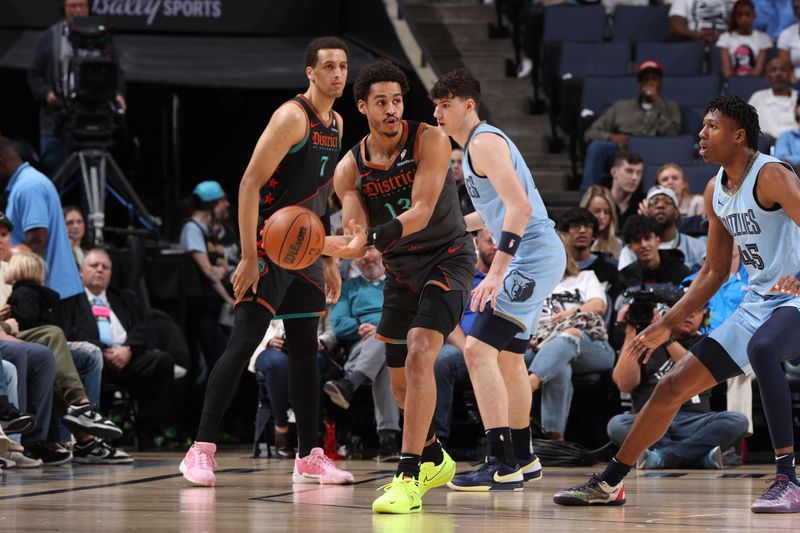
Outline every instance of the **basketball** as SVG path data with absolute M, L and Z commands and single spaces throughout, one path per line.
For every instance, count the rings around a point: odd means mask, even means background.
M 288 206 L 278 210 L 265 222 L 262 232 L 262 241 L 264 250 L 272 262 L 285 269 L 298 270 L 308 267 L 318 259 L 322 252 L 324 244 L 325 232 L 320 218 L 308 209 L 298 206 Z

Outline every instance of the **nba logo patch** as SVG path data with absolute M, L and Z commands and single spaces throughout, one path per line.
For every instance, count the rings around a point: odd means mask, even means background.
M 535 282 L 533 278 L 515 269 L 508 274 L 504 281 L 504 290 L 511 300 L 515 302 L 525 301 L 529 299 L 533 294 L 535 286 Z

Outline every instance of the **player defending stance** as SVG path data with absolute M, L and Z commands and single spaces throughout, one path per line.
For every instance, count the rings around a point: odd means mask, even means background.
M 800 284 L 796 278 L 800 266 L 800 182 L 789 166 L 774 158 L 757 152 L 759 125 L 755 109 L 736 96 L 716 97 L 706 108 L 704 126 L 700 133 L 700 156 L 723 167 L 705 189 L 705 203 L 709 224 L 706 261 L 686 294 L 663 318 L 640 333 L 621 356 L 636 360 L 643 356 L 645 363 L 653 350 L 667 341 L 671 330 L 688 316 L 706 304 L 728 278 L 732 245 L 736 242 L 749 275 L 749 289 L 738 309 L 705 339 L 697 343 L 656 386 L 654 392 L 637 417 L 620 450 L 602 474 L 592 476 L 588 482 L 556 493 L 553 500 L 561 505 L 624 504 L 625 500 L 622 480 L 642 453 L 662 437 L 683 402 L 729 378 L 753 370 L 757 377 L 777 464 L 777 474 L 771 485 L 750 507 L 754 513 L 800 512 L 800 487 L 795 473 L 790 392 L 780 362 L 796 357 L 800 351 Z
M 309 82 L 308 90 L 285 103 L 275 111 L 259 140 L 241 182 L 239 193 L 239 221 L 241 233 L 242 258 L 232 278 L 236 302 L 234 327 L 227 348 L 210 373 L 197 438 L 179 467 L 186 479 L 196 485 L 213 486 L 217 430 L 234 394 L 242 372 L 276 312 L 284 316 L 288 350 L 290 399 L 296 416 L 299 440 L 299 454 L 295 461 L 293 479 L 294 483 L 352 483 L 352 475 L 336 468 L 317 446 L 319 392 L 316 361 L 318 319 L 325 309 L 326 299 L 323 284 L 327 289 L 327 303 L 334 303 L 339 295 L 341 279 L 333 259 L 324 259 L 301 271 L 285 270 L 269 262 L 258 241 L 258 229 L 276 209 L 292 205 L 304 206 L 319 214 L 329 233 L 326 206 L 342 134 L 342 119 L 332 108 L 335 99 L 341 96 L 346 83 L 348 63 L 348 46 L 338 38 L 324 37 L 313 40 L 305 49 L 305 69 Z
M 467 337 L 464 355 L 492 453 L 476 472 L 456 477 L 448 484 L 450 488 L 463 491 L 522 490 L 524 480 L 541 478 L 541 464 L 531 448 L 530 413 L 532 398 L 524 356 L 545 300 L 560 281 L 565 268 L 566 256 L 563 244 L 555 232 L 529 170 L 517 147 L 502 131 L 481 121 L 477 110 L 480 100 L 480 84 L 467 69 L 460 68 L 447 73 L 432 87 L 431 97 L 436 105 L 434 115 L 442 129 L 464 148 L 463 170 L 467 190 L 477 212 L 466 216 L 469 231 L 484 226 L 491 230 L 497 251 L 488 274 L 472 292 L 471 308 L 479 312 Z
M 387 274 L 382 315 L 376 334 L 385 342 L 394 396 L 405 413 L 402 450 L 395 477 L 373 504 L 373 511 L 381 513 L 412 513 L 421 511 L 421 498 L 428 489 L 446 484 L 455 474 L 455 464 L 442 448 L 431 427 L 436 398 L 434 363 L 444 341 L 461 319 L 474 273 L 475 251 L 461 214 L 455 182 L 449 169 L 451 148 L 447 135 L 425 124 L 402 120 L 404 95 L 409 87 L 403 71 L 387 61 L 380 61 L 365 68 L 354 83 L 354 94 L 359 111 L 367 117 L 370 133 L 343 158 L 336 170 L 334 186 L 343 206 L 343 220 L 348 221 L 353 236 L 327 239 L 326 252 L 350 258 L 362 256 L 366 246 L 374 246 L 382 252 Z

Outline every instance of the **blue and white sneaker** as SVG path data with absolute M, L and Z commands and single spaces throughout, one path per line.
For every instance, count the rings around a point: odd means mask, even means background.
M 520 461 L 520 472 L 523 474 L 524 482 L 532 481 L 538 480 L 542 478 L 542 467 L 540 460 L 536 454 L 532 454 L 527 461 Z
M 472 492 L 495 491 L 519 491 L 523 489 L 523 474 L 518 466 L 509 467 L 495 457 L 489 456 L 486 460 L 476 471 L 454 477 L 447 485 L 454 490 Z

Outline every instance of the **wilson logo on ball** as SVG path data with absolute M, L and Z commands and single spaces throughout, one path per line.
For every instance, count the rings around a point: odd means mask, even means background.
M 286 254 L 283 260 L 287 263 L 294 264 L 296 261 L 298 253 L 302 246 L 306 236 L 307 231 L 305 227 L 300 227 L 295 242 L 290 245 Z

